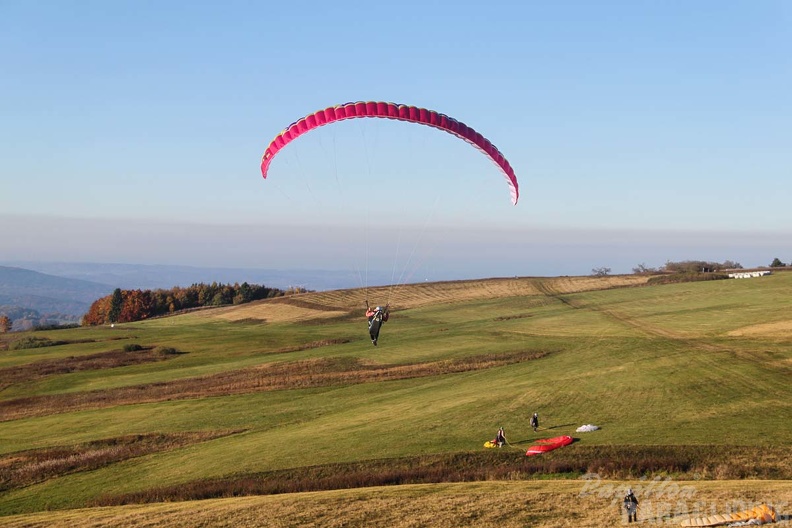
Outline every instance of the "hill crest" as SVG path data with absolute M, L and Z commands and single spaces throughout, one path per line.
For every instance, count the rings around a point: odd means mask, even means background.
M 322 319 L 352 315 L 362 310 L 367 300 L 373 304 L 389 304 L 394 309 L 410 309 L 434 304 L 457 303 L 485 299 L 493 299 L 532 295 L 556 295 L 597 290 L 645 285 L 651 276 L 645 275 L 619 275 L 600 277 L 583 276 L 494 278 L 408 284 L 397 286 L 348 289 L 306 293 L 258 301 L 243 305 L 216 309 L 193 314 L 190 316 L 230 321 L 257 320 L 271 322 L 289 322 Z

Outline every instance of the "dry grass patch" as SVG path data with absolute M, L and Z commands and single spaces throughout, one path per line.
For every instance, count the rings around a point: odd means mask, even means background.
M 8 349 L 15 350 L 21 350 L 73 344 L 79 344 L 96 342 L 96 339 L 64 340 L 54 340 L 47 337 L 32 335 L 29 333 L 23 333 L 21 337 L 11 342 Z
M 650 276 L 632 275 L 621 275 L 607 277 L 505 278 L 410 284 L 396 286 L 368 287 L 366 293 L 370 302 L 383 303 L 389 301 L 393 309 L 411 309 L 439 303 L 453 303 L 518 296 L 543 296 L 551 292 L 555 295 L 614 288 L 645 285 Z M 359 289 L 349 289 L 323 292 L 313 292 L 257 301 L 246 305 L 213 310 L 196 316 L 234 321 L 252 319 L 269 322 L 289 322 L 344 317 L 362 310 L 365 302 Z
M 518 315 L 506 316 L 502 316 L 494 318 L 494 321 L 504 321 L 518 319 L 528 318 L 533 316 L 533 314 L 516 314 Z
M 421 377 L 485 369 L 538 359 L 548 354 L 543 351 L 522 351 L 508 354 L 488 354 L 459 359 L 402 365 L 382 365 L 364 361 L 357 358 L 329 358 L 277 363 L 231 371 L 208 376 L 97 391 L 21 398 L 0 402 L 0 421 L 4 421 L 88 409 L 104 408 L 113 406 L 268 391 L 284 390 L 365 383 Z
M 62 511 L 4 517 L 2 523 L 10 528 L 46 528 L 148 527 L 191 528 L 198 526 L 225 528 L 365 527 L 415 528 L 429 526 L 436 528 L 598 528 L 621 525 L 625 521 L 620 504 L 623 492 L 628 487 L 636 487 L 636 482 L 602 481 L 594 489 L 585 481 L 509 481 L 404 486 L 195 501 Z M 681 521 L 702 508 L 722 513 L 746 505 L 752 506 L 764 502 L 775 506 L 779 514 L 779 526 L 789 526 L 790 505 L 792 501 L 792 482 L 733 482 L 711 483 L 679 481 L 648 496 L 638 493 L 642 506 L 638 517 L 644 524 L 678 526 Z
M 792 320 L 786 320 L 769 323 L 757 324 L 740 328 L 730 331 L 727 335 L 735 337 L 783 337 L 792 338 Z
M 268 353 L 270 354 L 277 354 L 295 352 L 314 349 L 326 346 L 331 346 L 349 343 L 351 340 L 343 338 L 344 339 L 326 339 L 295 346 L 278 348 Z
M 174 357 L 179 354 L 167 348 L 142 347 L 138 350 L 117 350 L 80 356 L 72 356 L 55 360 L 44 360 L 12 367 L 0 368 L 0 391 L 13 384 L 30 382 L 44 377 L 82 371 L 107 369 L 166 360 Z
M 121 461 L 158 452 L 166 451 L 240 432 L 241 431 L 202 431 L 200 432 L 172 433 L 168 434 L 154 433 L 131 435 L 93 441 L 76 445 L 24 451 L 0 457 L 0 492 L 23 487 L 67 474 L 83 471 L 89 471 Z
M 412 484 L 510 480 L 556 479 L 560 478 L 575 479 L 585 476 L 590 479 L 633 479 L 639 482 L 673 479 L 722 480 L 749 479 L 775 480 L 792 478 L 792 447 L 766 447 L 761 461 L 745 455 L 745 448 L 741 446 L 585 446 L 576 446 L 538 457 L 525 458 L 522 449 L 440 454 L 304 467 L 223 478 L 201 480 L 128 494 L 100 497 L 92 505 L 101 506 L 170 501 L 181 501 L 252 495 L 262 495 Z
M 240 306 L 218 309 L 201 314 L 197 317 L 208 317 L 232 322 L 251 321 L 274 323 L 282 323 L 318 319 L 322 320 L 348 315 L 349 309 L 345 307 L 338 307 L 322 303 L 311 302 L 311 294 L 304 294 L 306 297 L 300 295 L 274 298 L 250 303 Z

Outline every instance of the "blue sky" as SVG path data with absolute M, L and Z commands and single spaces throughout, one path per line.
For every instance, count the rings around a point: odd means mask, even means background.
M 792 5 L 786 1 L 610 2 L 284 2 L 0 1 L 0 259 L 179 264 L 266 268 L 393 269 L 396 275 L 432 279 L 510 275 L 588 274 L 594 266 L 627 273 L 639 262 L 656 267 L 671 259 L 735 260 L 749 267 L 792 258 Z M 487 136 L 510 160 L 521 186 L 520 203 L 512 207 L 503 177 L 487 159 L 464 142 L 431 128 L 382 120 L 354 120 L 318 129 L 287 146 L 273 161 L 267 181 L 257 169 L 263 149 L 275 135 L 299 117 L 328 106 L 355 100 L 386 100 L 426 107 L 454 116 Z

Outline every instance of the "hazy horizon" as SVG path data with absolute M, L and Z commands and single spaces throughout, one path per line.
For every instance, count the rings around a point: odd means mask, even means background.
M 81 261 L 375 271 L 415 280 L 487 276 L 588 274 L 596 266 L 627 274 L 639 263 L 656 268 L 669 260 L 734 260 L 748 267 L 792 260 L 792 131 L 791 4 L 782 0 L 748 3 L 579 2 L 401 2 L 399 17 L 391 4 L 309 1 L 268 5 L 230 0 L 219 5 L 174 1 L 155 5 L 123 0 L 105 4 L 13 1 L 0 3 L 0 116 L 0 259 Z M 500 169 L 467 142 L 430 127 L 383 119 L 353 119 L 314 129 L 285 146 L 272 160 L 266 181 L 258 168 L 265 148 L 289 124 L 322 108 L 357 100 L 393 101 L 432 109 L 462 121 L 489 139 L 514 167 L 521 194 L 515 207 Z M 361 13 L 361 22 L 337 28 L 345 13 Z
M 366 275 L 391 276 L 393 283 L 484 278 L 502 276 L 538 276 L 589 275 L 594 268 L 609 267 L 613 274 L 629 273 L 639 264 L 657 268 L 669 261 L 692 260 L 721 261 L 730 260 L 747 267 L 768 266 L 776 257 L 787 263 L 792 257 L 792 238 L 783 232 L 767 233 L 728 231 L 707 231 L 544 228 L 526 232 L 502 227 L 481 229 L 441 227 L 408 229 L 380 228 L 366 241 L 356 226 L 280 226 L 276 229 L 253 225 L 205 225 L 190 223 L 53 218 L 0 215 L 4 228 L 0 231 L 1 261 L 67 262 L 263 269 L 337 271 L 358 275 L 362 286 Z M 291 241 L 302 240 L 300 247 L 295 248 Z

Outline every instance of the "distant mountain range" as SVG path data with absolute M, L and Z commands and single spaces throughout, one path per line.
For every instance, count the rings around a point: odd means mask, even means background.
M 86 313 L 92 302 L 111 293 L 114 286 L 83 280 L 60 277 L 22 268 L 0 266 L 0 312 L 14 320 L 14 329 L 22 329 L 41 324 L 60 324 L 79 321 L 80 316 Z
M 178 286 L 184 287 L 197 283 L 240 283 L 245 282 L 283 289 L 301 287 L 310 290 L 327 290 L 360 287 L 360 277 L 350 272 L 318 270 L 297 270 L 293 271 L 235 268 L 206 268 L 185 266 L 117 264 L 0 261 L 0 311 L 15 320 L 40 321 L 45 320 L 55 323 L 76 322 L 85 314 L 93 301 L 110 294 L 115 288 L 130 289 L 168 289 Z M 369 286 L 388 284 L 388 276 L 369 271 L 367 281 Z M 22 329 L 30 326 L 19 323 L 13 328 Z
M 300 287 L 311 290 L 326 290 L 361 287 L 361 277 L 351 271 L 315 270 L 284 270 L 241 268 L 199 267 L 176 265 L 150 265 L 103 263 L 81 263 L 14 261 L 0 261 L 0 266 L 12 266 L 64 278 L 76 279 L 127 289 L 168 289 L 178 286 L 188 286 L 195 283 L 240 283 L 245 282 L 283 289 L 291 287 Z M 386 285 L 391 280 L 389 275 L 368 270 L 368 285 Z

